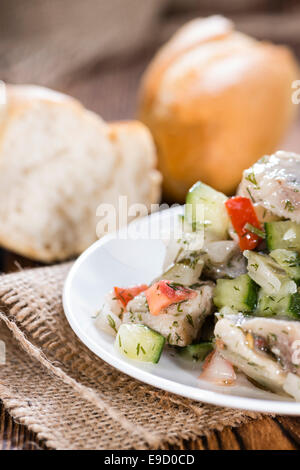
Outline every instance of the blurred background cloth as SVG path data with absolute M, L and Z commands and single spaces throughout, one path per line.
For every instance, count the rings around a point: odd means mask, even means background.
M 181 25 L 191 18 L 213 14 L 223 14 L 233 19 L 238 29 L 261 39 L 269 39 L 276 42 L 289 44 L 300 56 L 300 3 L 296 0 L 38 0 L 0 0 L 0 78 L 11 83 L 34 83 L 48 86 L 70 93 L 82 100 L 86 106 L 100 113 L 107 119 L 119 119 L 133 116 L 135 112 L 137 88 L 140 76 L 156 50 Z

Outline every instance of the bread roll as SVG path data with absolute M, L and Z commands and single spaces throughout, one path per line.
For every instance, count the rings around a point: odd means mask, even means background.
M 155 147 L 149 131 L 143 124 L 134 121 L 108 125 L 100 117 L 84 108 L 78 101 L 47 89 L 33 86 L 15 86 L 11 85 L 6 87 L 7 100 L 5 105 L 1 107 L 0 124 L 0 245 L 27 257 L 46 262 L 65 259 L 80 253 L 96 240 L 97 208 L 101 202 L 118 204 L 118 195 L 128 196 L 128 203 L 144 203 L 148 207 L 159 200 L 161 176 L 155 169 L 156 161 Z
M 263 155 L 274 151 L 297 109 L 291 102 L 292 82 L 297 77 L 298 69 L 295 59 L 287 48 L 257 41 L 234 30 L 231 22 L 223 17 L 215 16 L 205 19 L 196 19 L 182 27 L 158 53 L 144 74 L 140 92 L 139 118 L 151 129 L 158 148 L 159 166 L 164 178 L 163 189 L 167 198 L 183 201 L 188 188 L 199 179 L 228 194 L 233 193 L 241 178 L 242 171 Z

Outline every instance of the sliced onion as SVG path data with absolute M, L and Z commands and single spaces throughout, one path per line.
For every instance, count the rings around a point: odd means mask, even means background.
M 300 401 L 300 379 L 297 375 L 290 373 L 288 373 L 287 377 L 283 386 L 284 390 L 290 395 L 294 397 L 296 401 Z
M 183 263 L 176 263 L 172 266 L 158 278 L 155 280 L 164 280 L 166 279 L 170 281 L 174 281 L 185 286 L 190 286 L 198 282 L 201 275 L 204 264 L 204 259 L 199 258 L 195 266 L 191 267 Z
M 95 324 L 97 328 L 115 337 L 118 329 L 123 321 L 121 319 L 123 311 L 122 304 L 115 298 L 115 294 L 112 290 L 105 295 L 103 304 L 97 313 Z
M 178 255 L 179 251 L 181 248 L 180 244 L 178 242 L 175 238 L 170 238 L 166 243 L 165 241 L 166 246 L 165 259 L 164 257 L 163 267 L 163 271 L 165 271 L 173 264 L 175 260 Z
M 215 351 L 209 355 L 204 363 L 203 370 L 199 378 L 203 380 L 207 381 L 216 385 L 233 385 L 236 380 L 236 375 L 233 367 L 231 363 L 222 357 L 220 353 Z
M 207 243 L 206 250 L 209 260 L 213 263 L 219 264 L 228 262 L 228 261 L 236 252 L 240 252 L 238 246 L 236 242 L 231 240 L 226 240 L 222 241 L 219 241 Z

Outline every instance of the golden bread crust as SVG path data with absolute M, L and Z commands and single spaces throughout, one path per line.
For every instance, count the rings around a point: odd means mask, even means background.
M 150 128 L 158 148 L 159 166 L 164 178 L 163 187 L 166 198 L 183 201 L 187 190 L 193 183 L 199 179 L 228 194 L 233 193 L 241 178 L 242 171 L 251 165 L 264 154 L 273 152 L 279 143 L 295 113 L 296 109 L 291 100 L 291 84 L 297 77 L 299 69 L 293 54 L 285 47 L 259 42 L 233 30 L 230 23 L 222 22 L 215 17 L 188 24 L 171 39 L 156 56 L 143 77 L 140 93 L 139 118 Z M 193 43 L 189 38 L 187 47 L 182 47 L 184 34 L 190 38 L 189 28 L 199 28 L 198 36 Z M 201 29 L 207 29 L 207 22 L 214 33 L 201 41 Z M 181 41 L 175 38 L 181 37 Z

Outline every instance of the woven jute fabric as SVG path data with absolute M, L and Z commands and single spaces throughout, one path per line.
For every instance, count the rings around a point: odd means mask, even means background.
M 93 354 L 79 341 L 66 320 L 62 305 L 63 284 L 71 264 L 64 264 L 53 267 L 32 269 L 0 277 L 0 339 L 6 343 L 6 364 L 0 367 L 0 398 L 14 418 L 34 431 L 49 447 L 58 449 L 159 449 L 168 444 L 179 444 L 184 440 L 206 435 L 213 430 L 220 430 L 225 426 L 236 426 L 251 419 L 258 418 L 257 414 L 207 405 L 170 394 L 139 382 L 115 370 Z

